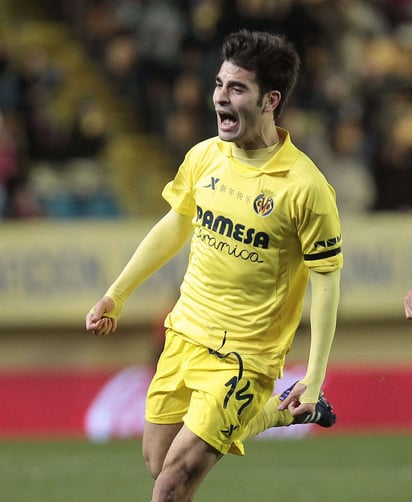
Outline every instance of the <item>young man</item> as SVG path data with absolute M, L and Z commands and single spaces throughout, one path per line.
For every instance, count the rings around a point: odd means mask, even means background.
M 275 121 L 293 88 L 298 75 L 299 59 L 293 47 L 281 37 L 265 33 L 242 30 L 226 37 L 222 50 L 223 61 L 217 75 L 213 100 L 217 116 L 218 136 L 199 143 L 188 152 L 174 180 L 166 185 L 163 195 L 172 208 L 152 229 L 138 247 L 128 264 L 104 296 L 87 315 L 86 326 L 91 333 L 107 335 L 113 332 L 127 297 L 153 273 L 174 256 L 192 235 L 189 261 L 178 301 L 165 320 L 166 342 L 155 375 L 148 391 L 143 449 L 148 468 L 155 479 L 152 502 L 191 501 L 203 478 L 226 452 L 244 454 L 242 441 L 269 427 L 312 422 L 325 426 L 333 425 L 335 417 L 329 404 L 320 393 L 335 329 L 339 292 L 339 276 L 342 263 L 340 223 L 333 190 L 311 160 L 292 144 L 287 131 L 276 126 Z M 311 345 L 305 377 L 278 397 L 271 398 L 275 381 L 280 375 L 301 318 L 303 299 L 309 276 L 312 288 L 311 311 Z

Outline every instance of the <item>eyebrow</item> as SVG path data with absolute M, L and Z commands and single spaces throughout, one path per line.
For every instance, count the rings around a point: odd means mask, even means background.
M 244 83 L 241 81 L 233 80 L 229 80 L 228 84 L 232 86 L 240 87 L 244 89 L 249 89 L 249 86 Z M 222 79 L 217 74 L 215 78 L 216 82 L 222 83 Z

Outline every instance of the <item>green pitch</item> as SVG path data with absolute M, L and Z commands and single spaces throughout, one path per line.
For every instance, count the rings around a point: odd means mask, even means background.
M 222 460 L 206 480 L 197 497 L 195 502 L 273 502 L 287 500 L 295 502 L 410 502 L 412 494 L 412 435 L 395 436 L 337 437 L 325 434 L 321 437 L 301 440 L 250 441 L 247 445 L 247 455 L 243 459 L 229 455 Z M 95 444 L 84 441 L 6 441 L 0 442 L 0 498 L 2 502 L 150 502 L 151 481 L 145 470 L 138 441 L 113 441 L 103 444 Z

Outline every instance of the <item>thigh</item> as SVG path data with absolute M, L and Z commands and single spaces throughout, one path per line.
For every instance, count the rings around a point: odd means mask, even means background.
M 162 468 L 166 456 L 171 444 L 182 427 L 183 423 L 169 424 L 155 424 L 146 421 L 144 429 L 143 440 L 143 454 L 148 470 L 155 479 L 158 476 Z
M 194 434 L 184 425 L 183 425 L 170 445 L 164 461 L 161 472 L 155 483 L 153 493 L 153 500 L 159 499 L 163 500 L 165 495 L 172 492 L 175 497 L 173 500 L 192 500 L 192 496 L 197 490 L 202 481 L 207 474 L 223 455 Z

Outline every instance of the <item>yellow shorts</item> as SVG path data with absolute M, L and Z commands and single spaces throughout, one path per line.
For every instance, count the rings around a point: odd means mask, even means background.
M 158 424 L 170 424 L 183 422 L 195 434 L 224 455 L 229 452 L 240 455 L 244 455 L 244 448 L 240 439 L 247 424 L 262 408 L 272 394 L 274 382 L 269 378 L 247 368 L 247 361 L 237 351 L 226 354 L 222 350 L 218 353 L 203 346 L 194 345 L 169 329 L 166 334 L 165 347 L 159 360 L 156 373 L 148 389 L 146 408 L 146 421 Z

